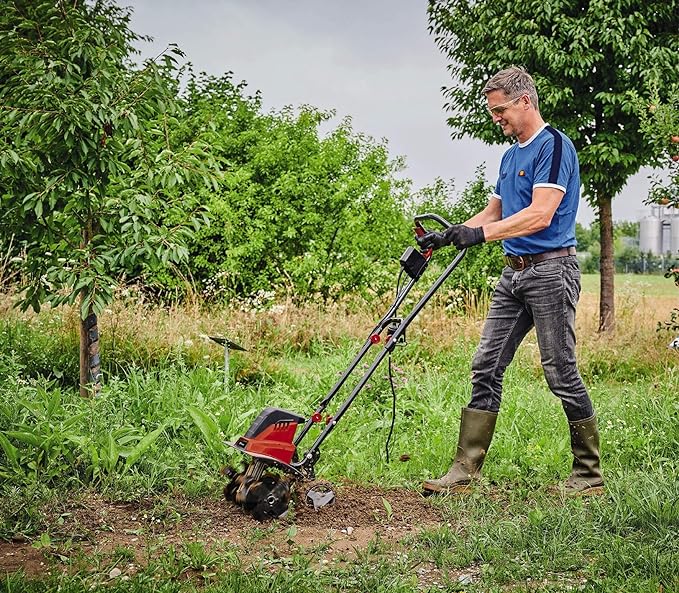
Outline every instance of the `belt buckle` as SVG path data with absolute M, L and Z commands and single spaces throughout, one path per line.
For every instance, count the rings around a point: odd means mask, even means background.
M 505 255 L 507 263 L 513 270 L 518 271 L 523 271 L 527 266 L 526 260 L 521 256 L 517 256 Z

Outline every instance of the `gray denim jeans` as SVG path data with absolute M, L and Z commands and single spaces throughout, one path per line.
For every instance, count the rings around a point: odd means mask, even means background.
M 575 421 L 591 417 L 594 413 L 591 400 L 577 368 L 575 353 L 575 314 L 580 292 L 580 273 L 576 256 L 568 256 L 544 261 L 517 272 L 506 266 L 495 290 L 480 342 L 472 363 L 472 395 L 469 408 L 498 412 L 500 408 L 504 372 L 513 358 L 518 347 L 531 328 L 535 326 L 544 374 L 550 390 L 560 398 L 568 420 Z

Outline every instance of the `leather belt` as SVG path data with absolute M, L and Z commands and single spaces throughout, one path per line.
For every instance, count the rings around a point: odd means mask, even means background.
M 519 271 L 538 263 L 547 260 L 576 254 L 576 247 L 568 247 L 536 254 L 519 255 L 521 256 L 511 255 L 504 255 L 506 264 L 514 270 Z

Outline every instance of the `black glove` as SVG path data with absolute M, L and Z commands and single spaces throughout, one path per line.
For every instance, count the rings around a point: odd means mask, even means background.
M 459 249 L 461 249 L 484 242 L 485 238 L 482 227 L 471 228 L 463 225 L 453 225 L 442 232 L 429 232 L 422 236 L 416 238 L 417 243 L 423 250 L 430 249 L 435 250 L 448 245 L 453 244 Z
M 449 236 L 452 243 L 460 250 L 485 242 L 485 237 L 482 226 L 473 228 L 460 224 L 451 226 L 446 232 Z
M 430 231 L 421 236 L 416 236 L 416 241 L 422 250 L 426 250 L 431 249 L 435 250 L 451 244 L 451 241 L 446 234 L 450 229 L 442 232 Z

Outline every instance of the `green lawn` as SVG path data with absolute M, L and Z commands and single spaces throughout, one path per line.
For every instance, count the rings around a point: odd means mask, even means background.
M 618 293 L 634 293 L 639 296 L 676 297 L 679 299 L 679 288 L 675 286 L 672 280 L 660 275 L 616 274 L 615 279 L 615 288 Z M 600 282 L 600 274 L 582 274 L 582 288 L 584 293 L 598 294 Z

